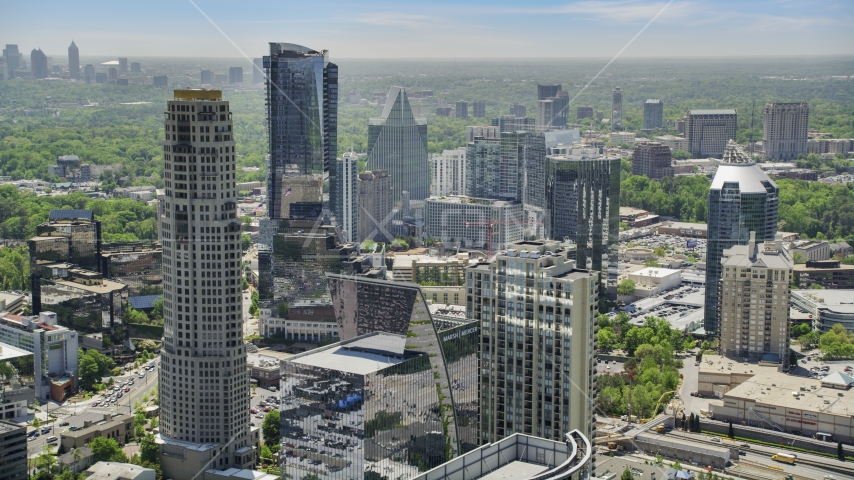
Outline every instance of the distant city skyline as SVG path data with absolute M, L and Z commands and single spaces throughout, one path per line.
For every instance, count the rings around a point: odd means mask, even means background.
M 551 57 L 555 58 L 610 57 L 617 53 L 660 11 L 658 18 L 621 54 L 622 58 L 740 56 L 839 54 L 854 54 L 854 32 L 848 27 L 854 19 L 849 4 L 842 0 L 819 1 L 764 0 L 753 2 L 715 1 L 663 1 L 620 0 L 596 2 L 588 0 L 563 2 L 547 0 L 525 5 L 497 0 L 484 9 L 482 0 L 461 3 L 438 0 L 425 10 L 420 4 L 404 5 L 376 1 L 356 3 L 326 1 L 290 5 L 287 9 L 271 8 L 269 2 L 251 0 L 239 10 L 224 2 L 201 0 L 176 4 L 159 1 L 132 4 L 97 0 L 80 5 L 38 0 L 26 3 L 19 1 L 6 3 L 0 24 L 1 42 L 20 45 L 23 52 L 39 48 L 49 56 L 64 57 L 72 37 L 84 56 L 242 57 L 241 51 L 251 58 L 262 54 L 270 38 L 279 38 L 285 29 L 290 40 L 325 46 L 339 58 L 491 58 Z M 550 42 L 542 42 L 541 31 L 550 31 Z M 714 33 L 713 42 L 697 31 Z M 165 8 L 174 15 L 162 16 Z M 569 21 L 574 28 L 563 28 Z M 578 43 L 585 38 L 596 40 Z

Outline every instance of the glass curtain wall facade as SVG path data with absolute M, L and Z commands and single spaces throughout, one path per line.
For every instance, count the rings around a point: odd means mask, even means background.
M 708 199 L 708 238 L 706 264 L 705 316 L 704 325 L 707 335 L 715 336 L 720 334 L 720 323 L 718 307 L 718 299 L 721 277 L 723 251 L 736 245 L 746 245 L 750 238 L 750 232 L 756 232 L 756 242 L 774 240 L 777 231 L 778 213 L 778 187 L 756 164 L 746 161 L 742 163 L 724 164 L 720 166 L 713 180 Z
M 270 55 L 262 57 L 266 80 L 268 134 L 270 161 L 267 171 L 267 209 L 269 218 L 288 218 L 288 212 L 282 210 L 282 177 L 286 175 L 319 174 L 335 168 L 337 149 L 338 66 L 329 61 L 328 50 L 316 51 L 300 45 L 285 43 L 270 43 Z M 329 204 L 336 205 L 332 197 Z M 334 170 L 329 175 L 334 178 Z
M 616 287 L 618 270 L 620 174 L 621 170 L 620 158 L 569 159 L 562 156 L 549 156 L 547 160 L 546 199 L 547 204 L 546 225 L 547 238 L 560 241 L 569 240 L 576 244 L 575 259 L 579 267 L 601 272 L 601 286 L 603 291 L 609 287 Z
M 406 351 L 427 353 L 432 377 L 431 386 L 434 386 L 441 399 L 440 412 L 443 426 L 436 430 L 444 436 L 447 446 L 446 457 L 451 458 L 474 447 L 477 443 L 477 424 L 473 421 L 477 406 L 477 368 L 476 349 L 478 324 L 466 322 L 461 325 L 450 326 L 437 324 L 431 317 L 425 298 L 416 284 L 338 275 L 328 275 L 339 334 L 343 341 L 374 332 L 384 332 L 405 337 Z
M 131 296 L 162 294 L 162 251 L 157 244 L 107 244 L 101 258 L 101 273 L 106 277 L 127 285 Z
M 386 170 L 391 178 L 394 204 L 398 205 L 401 200 L 401 192 L 408 191 L 410 200 L 423 200 L 429 196 L 429 157 L 427 149 L 427 121 L 423 118 L 415 118 L 403 87 L 391 87 L 381 117 L 370 119 L 368 129 L 368 153 L 366 169 L 370 171 L 379 170 Z

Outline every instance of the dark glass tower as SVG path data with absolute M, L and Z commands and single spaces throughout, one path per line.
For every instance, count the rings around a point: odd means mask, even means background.
M 576 244 L 575 257 L 578 267 L 601 272 L 601 286 L 603 290 L 609 287 L 616 287 L 618 268 L 620 173 L 620 158 L 576 155 L 552 155 L 547 157 L 546 174 L 546 226 L 547 238 L 558 240 L 570 240 Z
M 286 175 L 319 174 L 334 169 L 337 147 L 338 67 L 329 61 L 328 50 L 316 51 L 300 45 L 285 43 L 270 43 L 270 56 L 263 56 L 263 65 L 266 73 L 268 130 L 270 161 L 267 173 L 267 187 L 268 217 L 273 218 L 288 218 L 288 212 L 281 211 L 282 197 L 282 177 Z M 330 205 L 335 205 L 334 199 L 330 198 Z
M 750 232 L 756 232 L 756 242 L 769 241 L 774 240 L 777 231 L 778 213 L 778 187 L 731 139 L 724 152 L 723 163 L 718 169 L 711 186 L 708 203 L 708 236 L 706 266 L 705 315 L 704 326 L 707 335 L 719 336 L 718 296 L 721 273 L 721 260 L 724 250 L 737 245 L 747 245 L 750 239 Z
M 391 179 L 395 205 L 401 200 L 401 191 L 409 191 L 411 200 L 422 200 L 429 196 L 429 170 L 427 146 L 427 119 L 414 117 L 405 90 L 401 87 L 392 87 L 389 92 L 381 118 L 373 118 L 369 120 L 367 170 L 387 170 Z

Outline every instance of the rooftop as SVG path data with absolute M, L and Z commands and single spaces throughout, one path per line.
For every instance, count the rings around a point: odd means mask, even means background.
M 23 431 L 26 431 L 26 427 L 19 426 L 14 424 L 3 421 L 0 421 L 0 433 L 8 433 L 20 429 Z
M 146 468 L 136 465 L 127 463 L 107 462 L 100 461 L 94 464 L 89 469 L 85 471 L 88 479 L 115 479 L 119 480 L 126 479 L 133 479 L 143 473 L 150 472 L 154 475 L 154 470 Z
M 0 343 L 0 361 L 10 360 L 10 359 L 28 356 L 32 356 L 34 354 L 18 348 L 13 346 L 2 343 Z
M 99 294 L 105 294 L 124 289 L 128 285 L 110 280 L 103 279 L 101 284 L 95 285 L 88 285 L 71 281 L 57 279 L 53 281 L 55 284 L 78 289 Z
M 754 163 L 724 163 L 719 166 L 711 186 L 711 190 L 721 190 L 726 182 L 730 182 L 737 183 L 741 193 L 765 193 L 768 191 L 764 182 L 776 187 L 776 184 L 771 180 L 769 176 Z
M 479 206 L 507 206 L 517 204 L 515 202 L 500 200 L 479 198 L 459 195 L 449 195 L 451 196 L 435 197 L 430 197 L 425 200 L 428 202 L 436 202 L 460 204 Z
M 747 363 L 739 362 L 733 359 L 727 358 L 720 355 L 714 355 L 704 354 L 699 369 L 700 374 L 718 373 L 737 374 L 756 374 L 767 371 L 772 372 L 777 370 L 777 366 L 763 366 L 753 363 Z
M 224 478 L 230 478 L 252 480 L 272 480 L 279 479 L 279 476 L 264 472 L 246 469 L 231 468 L 226 470 L 208 469 L 205 474 L 209 474 L 215 478 L 221 477 Z
M 681 270 L 664 268 L 656 267 L 647 267 L 632 273 L 632 275 L 642 276 L 656 278 L 663 278 L 677 273 L 681 273 Z
M 115 427 L 133 420 L 133 416 L 124 414 L 113 415 L 110 420 L 106 421 L 105 420 L 110 417 L 110 414 L 105 414 L 105 419 L 93 424 L 89 427 L 80 429 L 75 431 L 67 431 L 62 433 L 63 437 L 71 437 L 78 438 L 87 436 L 96 431 L 102 431 L 110 428 Z
M 688 111 L 688 115 L 734 115 L 737 113 L 736 109 L 693 109 Z
M 774 368 L 763 370 L 725 394 L 725 398 L 733 398 L 756 401 L 756 403 L 777 406 L 784 406 L 818 413 L 843 416 L 848 417 L 854 409 L 854 395 L 836 388 L 823 387 L 823 381 L 797 376 L 792 376 L 778 371 Z M 797 397 L 792 393 L 797 392 Z
M 385 333 L 376 332 L 326 347 L 317 349 L 290 357 L 286 361 L 304 365 L 314 366 L 331 370 L 362 375 L 366 375 L 403 362 L 407 360 L 403 347 L 406 337 Z
M 854 290 L 842 290 L 822 289 L 820 290 L 792 290 L 790 295 L 800 297 L 813 303 L 817 309 L 821 309 L 837 313 L 854 313 Z

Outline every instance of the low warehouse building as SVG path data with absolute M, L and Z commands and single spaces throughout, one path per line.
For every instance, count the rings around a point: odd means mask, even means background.
M 700 465 L 709 465 L 714 468 L 721 469 L 725 468 L 731 457 L 731 452 L 729 448 L 707 445 L 693 442 L 686 438 L 650 433 L 638 434 L 634 439 L 634 443 L 640 449 L 653 455 L 659 454 L 669 459 L 675 459 L 681 462 L 695 462 Z
M 793 376 L 774 371 L 764 370 L 724 394 L 722 399 L 709 402 L 710 415 L 713 419 L 759 427 L 800 433 L 823 440 L 846 443 L 854 443 L 854 415 L 854 392 L 850 391 L 854 379 L 839 372 L 832 373 L 822 380 Z

